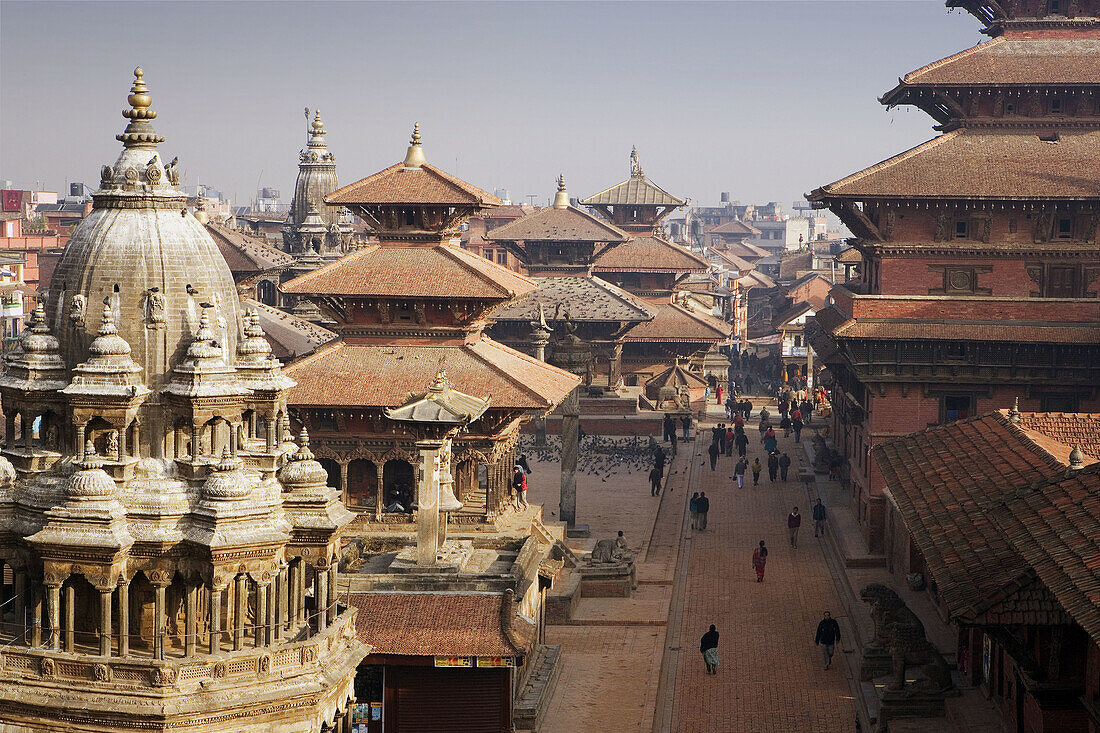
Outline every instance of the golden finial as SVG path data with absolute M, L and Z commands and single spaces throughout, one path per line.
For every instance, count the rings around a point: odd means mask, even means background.
M 564 209 L 568 207 L 569 203 L 569 199 L 564 180 L 564 174 L 559 174 L 557 191 L 552 206 L 556 209 Z
M 312 126 L 313 135 L 324 135 L 324 126 L 319 109 L 315 111 L 315 115 Z
M 425 162 L 418 123 L 415 123 L 406 157 L 404 163 L 404 168 L 420 168 Z
M 147 87 L 143 80 L 144 73 L 142 67 L 137 67 L 134 71 L 134 81 L 128 97 L 127 102 L 134 108 L 144 109 L 151 106 L 151 97 L 149 96 Z
M 124 133 L 116 135 L 116 139 L 124 143 L 125 147 L 146 146 L 154 146 L 158 143 L 163 142 L 165 138 L 158 136 L 149 121 L 156 119 L 157 113 L 150 108 L 152 101 L 146 85 L 143 80 L 144 72 L 140 66 L 134 69 L 134 79 L 127 102 L 132 108 L 122 112 L 123 117 L 130 121 Z
M 631 177 L 644 177 L 644 173 L 640 165 L 636 146 L 632 146 L 632 151 L 630 156 L 631 166 Z

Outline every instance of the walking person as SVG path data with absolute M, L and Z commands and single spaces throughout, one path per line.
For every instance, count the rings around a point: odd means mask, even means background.
M 761 439 L 766 452 L 771 453 L 777 450 L 777 438 L 774 429 L 769 426 L 768 430 L 764 434 Z
M 651 485 L 651 496 L 656 496 L 660 495 L 662 479 L 661 471 L 655 466 L 649 474 L 649 478 Z
M 754 486 L 758 486 L 759 482 L 760 475 L 762 471 L 762 466 L 760 462 L 759 457 L 755 457 L 752 465 L 753 483 Z
M 712 624 L 707 632 L 701 637 L 700 648 L 706 667 L 706 674 L 711 675 L 716 675 L 719 664 L 718 650 L 719 632 L 716 631 L 716 626 Z
M 717 461 L 720 453 L 719 442 L 715 439 L 707 450 L 710 457 L 710 467 L 713 472 L 716 468 Z
M 728 427 L 726 431 L 725 442 L 725 456 L 731 457 L 733 453 L 735 435 L 732 427 Z
M 521 508 L 525 509 L 529 506 L 526 499 L 527 483 L 527 476 L 520 465 L 514 465 L 514 473 L 512 481 L 512 487 L 515 494 L 515 507 L 518 512 Z
M 706 530 L 709 510 L 709 499 L 704 492 L 701 492 L 697 501 L 697 509 L 699 518 L 698 527 L 700 531 Z
M 741 431 L 736 433 L 734 439 L 734 443 L 737 449 L 740 458 L 745 458 L 747 449 L 748 441 L 747 436 L 742 429 Z
M 819 497 L 812 509 L 812 513 L 814 530 L 814 537 L 824 536 L 825 531 L 826 513 L 826 509 Z
M 691 519 L 691 529 L 698 529 L 698 522 L 699 518 L 698 509 L 698 504 L 699 492 L 694 492 L 689 502 L 689 508 Z
M 792 461 L 788 455 L 784 452 L 779 458 L 778 463 L 780 470 L 781 480 L 785 482 L 788 478 L 788 472 Z
M 686 415 L 681 417 L 682 437 L 684 442 L 687 442 L 689 438 L 688 436 L 689 430 L 691 423 L 691 417 Z
M 743 455 L 739 460 L 734 469 L 734 473 L 739 489 L 743 488 L 744 484 L 744 479 L 747 468 L 747 462 Z
M 654 448 L 654 466 L 659 472 L 663 480 L 664 470 L 667 458 L 665 451 L 661 446 L 657 445 Z
M 803 426 L 803 422 L 800 411 L 796 410 L 792 418 L 791 423 L 792 430 L 794 434 L 796 443 L 800 443 L 800 437 Z
M 752 564 L 757 576 L 757 582 L 762 582 L 764 577 L 766 564 L 768 555 L 768 551 L 764 540 L 759 540 L 759 546 L 753 551 Z
M 779 467 L 779 463 L 778 452 L 773 451 L 769 453 L 767 464 L 769 476 L 769 480 L 772 484 L 776 481 Z
M 663 421 L 663 427 L 664 439 L 670 442 L 674 443 L 676 440 L 675 422 L 670 414 L 665 414 Z
M 815 645 L 821 645 L 825 670 L 830 668 L 835 645 L 840 639 L 840 630 L 838 622 L 832 618 L 830 611 L 824 611 L 823 618 L 818 624 L 815 639 Z
M 791 547 L 797 548 L 797 538 L 798 532 L 801 522 L 801 518 L 797 505 L 788 516 L 787 523 L 789 538 Z

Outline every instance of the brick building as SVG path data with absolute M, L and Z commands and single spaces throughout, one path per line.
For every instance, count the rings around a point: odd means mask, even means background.
M 814 350 L 830 369 L 834 388 L 833 440 L 848 458 L 844 477 L 870 549 L 882 550 L 887 522 L 882 475 L 868 457 L 872 446 L 915 429 L 979 414 L 1019 401 L 1027 411 L 1100 410 L 1100 302 L 1098 295 L 1100 195 L 1095 183 L 1100 159 L 1100 23 L 1097 3 L 950 1 L 981 19 L 991 40 L 907 74 L 881 101 L 887 105 L 912 104 L 934 117 L 941 135 L 908 151 L 813 191 L 808 198 L 838 215 L 855 236 L 851 243 L 861 253 L 860 280 L 839 284 L 807 330 Z

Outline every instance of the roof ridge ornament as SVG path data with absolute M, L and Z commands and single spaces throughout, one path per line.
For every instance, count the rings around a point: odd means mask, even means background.
M 411 136 L 410 143 L 403 165 L 407 169 L 418 169 L 426 162 L 421 141 L 421 137 L 418 123 L 414 123 L 414 128 Z
M 1020 422 L 1019 399 L 1016 395 L 1013 407 L 1011 409 L 1008 414 L 1009 421 L 1014 424 L 1018 424 Z
M 644 172 L 640 165 L 639 161 L 638 152 L 636 146 L 632 146 L 632 151 L 630 156 L 631 168 L 631 177 L 644 178 Z
M 1079 444 L 1074 444 L 1074 445 L 1069 455 L 1069 464 L 1068 469 L 1071 471 L 1077 471 L 1083 469 L 1085 466 L 1084 460 L 1085 456 Z
M 563 173 L 560 173 L 557 182 L 557 191 L 554 198 L 552 207 L 556 209 L 564 209 L 569 207 L 569 199 L 566 187 Z

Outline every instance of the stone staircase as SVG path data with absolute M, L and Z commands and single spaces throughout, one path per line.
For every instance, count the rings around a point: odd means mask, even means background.
M 529 663 L 531 671 L 524 686 L 515 702 L 513 710 L 513 722 L 515 731 L 538 731 L 550 701 L 562 668 L 561 645 L 542 644 L 536 648 Z

